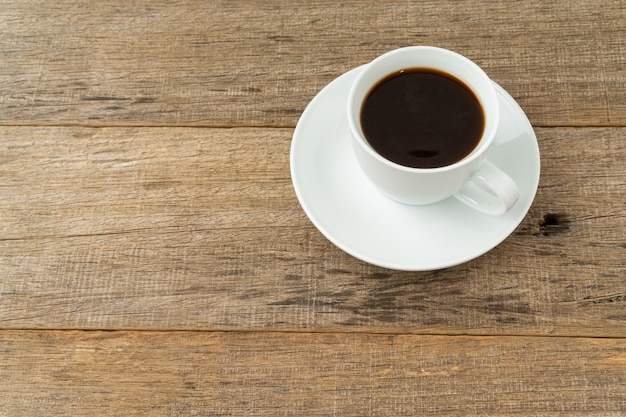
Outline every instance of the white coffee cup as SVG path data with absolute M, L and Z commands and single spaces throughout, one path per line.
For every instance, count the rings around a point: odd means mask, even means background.
M 509 210 L 518 199 L 519 193 L 516 183 L 504 172 L 486 159 L 486 152 L 495 138 L 500 116 L 500 108 L 495 88 L 491 80 L 480 67 L 465 57 L 449 50 L 428 46 L 412 46 L 394 50 L 384 54 L 364 66 L 351 87 L 347 102 L 347 116 L 351 132 L 354 152 L 361 168 L 370 181 L 384 194 L 398 202 L 414 205 L 432 204 L 452 196 L 475 209 L 488 214 L 499 215 Z M 398 164 L 387 159 L 375 151 L 366 138 L 361 127 L 361 110 L 364 102 L 373 87 L 390 74 L 409 68 L 429 68 L 449 74 L 461 81 L 474 93 L 484 113 L 484 127 L 482 136 L 472 152 L 460 160 L 449 165 L 435 168 L 414 168 Z

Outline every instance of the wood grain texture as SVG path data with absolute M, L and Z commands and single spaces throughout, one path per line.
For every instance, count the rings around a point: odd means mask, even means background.
M 0 136 L 0 328 L 284 330 L 413 333 L 626 336 L 626 293 L 624 288 L 626 239 L 626 145 L 624 128 L 537 128 L 542 157 L 542 178 L 536 200 L 525 220 L 505 242 L 484 256 L 454 268 L 426 273 L 397 272 L 371 266 L 355 259 L 330 244 L 309 222 L 297 201 L 290 181 L 288 156 L 292 129 L 121 128 L 1 127 Z
M 167 415 L 344 416 L 453 415 L 476 416 L 621 416 L 626 408 L 626 342 L 622 339 L 415 336 L 401 335 L 164 332 L 107 332 L 1 331 L 0 336 L 0 416 L 138 416 Z
M 626 12 L 624 0 L 495 2 L 487 1 L 244 1 L 0 1 L 0 417 L 81 415 L 134 416 L 230 415 L 289 416 L 623 416 L 626 411 Z M 327 241 L 307 219 L 295 196 L 289 173 L 289 145 L 297 119 L 316 93 L 337 76 L 393 48 L 417 44 L 437 45 L 456 50 L 476 61 L 520 103 L 535 127 L 541 152 L 542 177 L 536 199 L 526 218 L 509 238 L 485 255 L 457 267 L 425 273 L 397 272 L 371 266 L 347 255 Z
M 535 126 L 626 126 L 626 37 L 626 7 L 622 1 L 529 1 L 513 5 L 505 2 L 480 1 L 464 2 L 431 0 L 416 2 L 363 1 L 355 2 L 273 0 L 261 2 L 134 1 L 82 2 L 66 1 L 0 1 L 0 123 L 4 125 L 95 125 L 294 126 L 304 107 L 320 88 L 345 71 L 362 64 L 393 48 L 418 44 L 436 45 L 459 51 L 479 63 L 491 77 L 517 98 Z

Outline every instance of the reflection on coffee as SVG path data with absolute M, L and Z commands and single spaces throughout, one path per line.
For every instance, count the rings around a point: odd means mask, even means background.
M 415 168 L 433 168 L 447 166 L 459 161 L 471 153 L 480 141 L 485 126 L 485 116 L 479 101 L 471 90 L 452 75 L 431 68 L 408 68 L 389 75 L 377 83 L 368 94 L 361 109 L 361 124 L 365 137 L 372 147 L 383 157 L 398 164 Z

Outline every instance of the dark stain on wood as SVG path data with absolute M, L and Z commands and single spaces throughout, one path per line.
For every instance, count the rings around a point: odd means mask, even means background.
M 429 273 L 390 273 L 382 271 L 375 271 L 355 276 L 355 283 L 366 281 L 370 283 L 374 282 L 373 286 L 352 292 L 344 291 L 345 299 L 333 305 L 334 310 L 350 313 L 352 320 L 342 320 L 339 324 L 346 326 L 354 326 L 372 322 L 389 323 L 408 317 L 412 317 L 411 321 L 423 325 L 432 325 L 443 324 L 447 323 L 447 318 L 425 313 L 436 311 L 432 308 L 439 303 L 442 297 L 456 296 L 463 293 L 459 286 L 464 279 L 460 278 L 451 279 L 451 277 L 437 271 Z M 513 306 L 508 311 L 517 311 Z
M 554 235 L 566 233 L 569 231 L 569 226 L 570 222 L 565 214 L 553 213 L 548 213 L 544 215 L 543 220 L 540 224 L 540 233 L 544 236 L 548 237 Z

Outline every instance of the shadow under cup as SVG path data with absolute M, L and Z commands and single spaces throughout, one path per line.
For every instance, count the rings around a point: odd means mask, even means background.
M 366 65 L 356 79 L 349 93 L 347 104 L 348 122 L 351 130 L 353 148 L 361 169 L 375 186 L 390 198 L 403 203 L 418 205 L 438 202 L 456 193 L 478 168 L 484 158 L 485 152 L 493 141 L 499 123 L 500 109 L 495 89 L 492 82 L 482 69 L 468 59 L 454 52 L 440 48 L 425 46 L 413 46 L 394 50 L 382 55 Z M 482 136 L 473 150 L 467 155 L 449 165 L 433 168 L 416 168 L 395 163 L 384 157 L 375 150 L 365 136 L 361 123 L 361 113 L 364 102 L 375 86 L 392 74 L 403 70 L 421 68 L 449 75 L 464 84 L 473 94 L 481 107 L 484 118 L 484 126 Z

